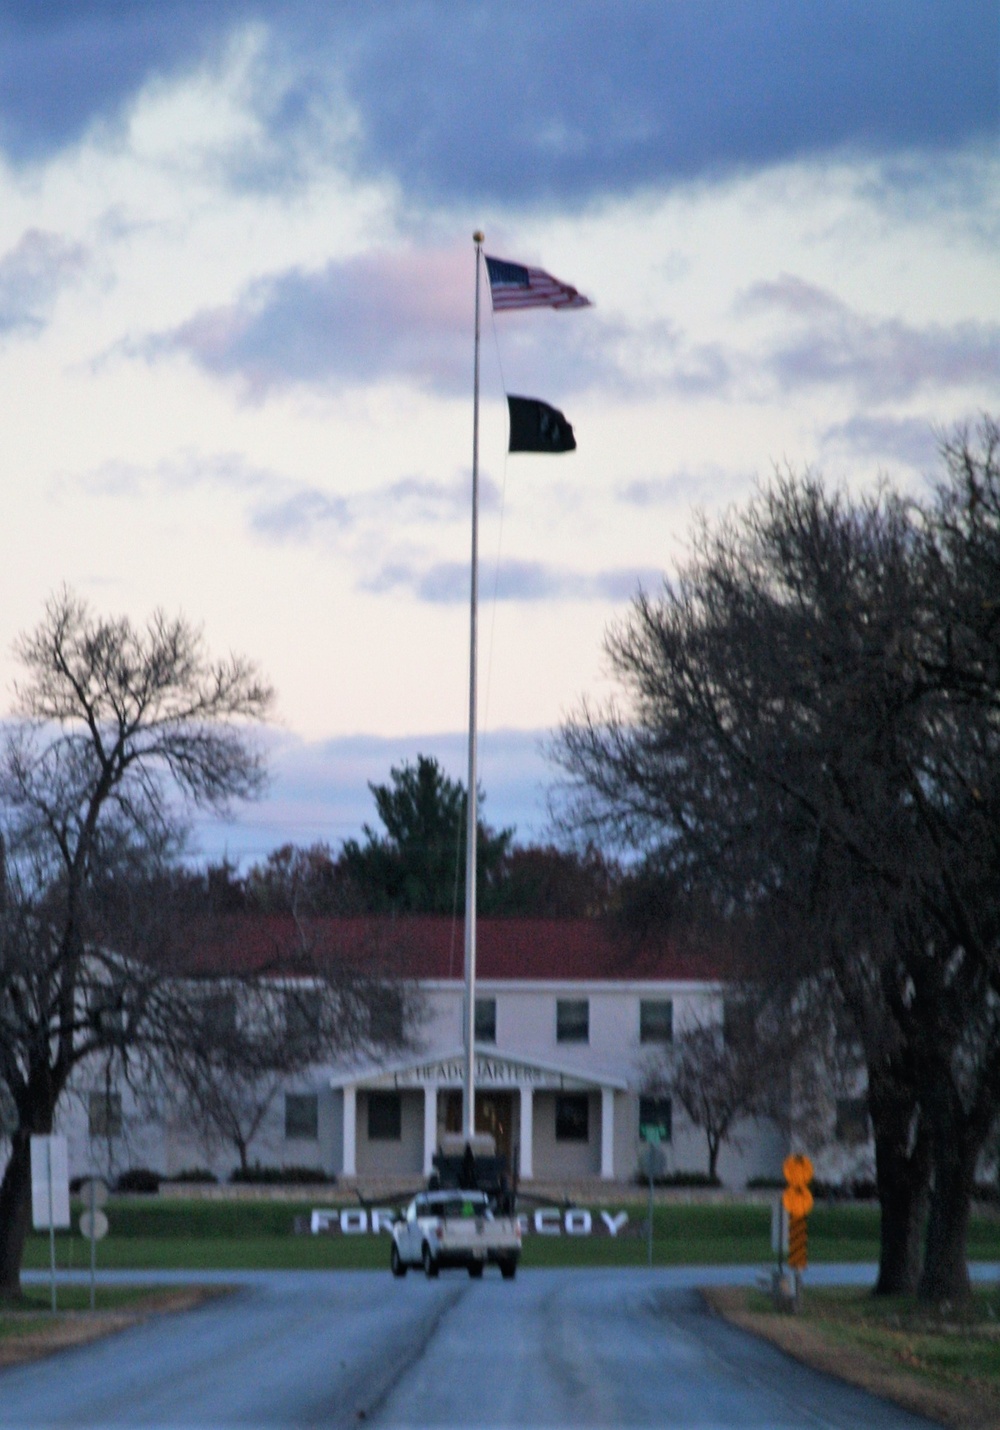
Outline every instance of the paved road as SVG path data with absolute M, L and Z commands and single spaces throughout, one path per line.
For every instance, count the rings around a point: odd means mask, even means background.
M 0 1373 L 0 1426 L 96 1426 L 530 1426 L 839 1427 L 914 1430 L 928 1423 L 800 1366 L 772 1348 L 731 1328 L 706 1310 L 695 1286 L 748 1280 L 753 1269 L 681 1268 L 660 1270 L 524 1270 L 513 1284 L 492 1273 L 475 1283 L 461 1273 L 444 1274 L 434 1283 L 414 1274 L 398 1284 L 385 1273 L 274 1273 L 106 1277 L 102 1279 L 239 1281 L 237 1293 L 190 1313 L 156 1319 L 113 1338 L 63 1353 L 49 1361 Z M 871 1280 L 868 1268 L 817 1268 L 812 1280 Z

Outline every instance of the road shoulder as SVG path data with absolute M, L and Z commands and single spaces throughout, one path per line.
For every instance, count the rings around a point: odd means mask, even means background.
M 152 1289 L 148 1295 L 128 1305 L 110 1310 L 57 1312 L 54 1316 L 46 1312 L 2 1312 L 8 1328 L 15 1318 L 19 1324 L 0 1336 L 0 1370 L 38 1360 L 60 1351 L 82 1345 L 122 1331 L 156 1316 L 192 1310 L 212 1299 L 228 1293 L 230 1288 L 213 1286 Z
M 765 1340 L 802 1363 L 893 1402 L 911 1412 L 959 1430 L 996 1430 L 1000 1422 L 1000 1406 L 996 1398 L 972 1389 L 934 1386 L 902 1367 L 894 1367 L 861 1350 L 835 1345 L 817 1328 L 800 1318 L 790 1315 L 760 1313 L 748 1308 L 748 1289 L 732 1287 L 706 1287 L 700 1291 L 710 1308 L 731 1324 Z

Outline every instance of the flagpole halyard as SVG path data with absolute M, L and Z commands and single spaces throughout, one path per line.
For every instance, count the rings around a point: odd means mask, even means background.
M 478 486 L 481 258 L 484 234 L 477 230 L 474 234 L 476 270 L 475 279 L 473 447 L 472 468 L 472 512 L 470 602 L 470 659 L 469 710 L 465 906 L 465 1068 L 463 1110 L 463 1128 L 466 1141 L 470 1144 L 475 1134 L 475 1001 L 476 962 L 477 864 L 477 631 L 478 609 Z

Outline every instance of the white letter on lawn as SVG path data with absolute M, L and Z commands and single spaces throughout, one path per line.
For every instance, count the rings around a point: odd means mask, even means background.
M 601 1216 L 607 1227 L 610 1236 L 615 1237 L 628 1220 L 628 1213 L 624 1211 L 619 1212 L 616 1216 L 612 1217 L 607 1211 L 601 1210 Z

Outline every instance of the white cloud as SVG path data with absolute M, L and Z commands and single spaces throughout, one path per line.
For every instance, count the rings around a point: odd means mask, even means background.
M 54 233 L 32 228 L 24 233 L 14 247 L 0 257 L 0 336 L 22 330 L 37 332 L 46 324 L 60 290 L 78 281 L 87 264 L 88 256 L 85 248 Z

